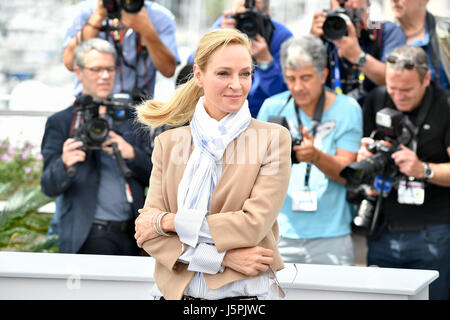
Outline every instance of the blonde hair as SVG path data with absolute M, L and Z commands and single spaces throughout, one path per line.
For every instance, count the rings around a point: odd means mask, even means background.
M 203 89 L 197 86 L 192 76 L 185 84 L 177 88 L 171 99 L 167 102 L 162 102 L 151 100 L 147 100 L 137 108 L 137 116 L 139 121 L 144 124 L 155 127 L 161 126 L 165 124 L 176 126 L 185 124 L 192 119 L 198 100 L 203 94 Z M 227 28 L 219 29 L 206 33 L 201 39 L 194 55 L 194 62 L 202 71 L 206 71 L 210 56 L 214 53 L 216 49 L 232 44 L 237 44 L 245 46 L 251 56 L 251 50 L 250 43 L 247 36 L 235 29 Z

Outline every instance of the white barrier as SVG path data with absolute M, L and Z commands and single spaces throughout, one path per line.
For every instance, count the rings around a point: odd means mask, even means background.
M 152 299 L 150 291 L 154 283 L 153 277 L 154 259 L 150 257 L 117 256 L 47 253 L 0 252 L 0 300 L 15 299 L 21 300 L 34 299 L 113 299 L 135 300 L 142 299 Z M 388 268 L 297 264 L 286 264 L 286 268 L 276 274 L 278 279 L 287 295 L 285 299 L 322 300 L 333 299 L 337 300 L 358 299 L 374 300 L 379 299 L 428 299 L 428 285 L 438 277 L 438 272 L 429 270 L 393 269 Z

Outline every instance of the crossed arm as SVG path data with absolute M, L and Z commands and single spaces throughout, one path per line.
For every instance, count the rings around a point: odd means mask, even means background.
M 210 230 L 210 245 L 214 245 L 219 253 L 224 253 L 221 266 L 231 268 L 246 275 L 256 275 L 262 271 L 266 271 L 273 262 L 273 250 L 262 247 L 258 245 L 271 230 L 276 220 L 280 208 L 284 199 L 283 192 L 287 190 L 290 166 L 290 134 L 286 131 L 287 136 L 283 136 L 280 140 L 279 167 L 280 172 L 275 175 L 258 175 L 249 198 L 244 203 L 242 210 L 212 214 L 205 217 L 202 223 L 208 227 L 203 229 Z M 162 230 L 167 233 L 172 233 L 170 237 L 159 236 L 155 231 L 153 221 L 160 213 L 164 207 L 164 201 L 161 192 L 161 159 L 160 161 L 161 142 L 157 139 L 153 156 L 153 167 L 149 193 L 146 205 L 140 211 L 140 215 L 136 220 L 136 238 L 139 246 L 144 247 L 152 256 L 169 269 L 173 267 L 183 253 L 187 246 L 181 241 L 176 229 L 175 217 L 177 213 L 169 213 L 164 216 L 161 222 Z M 281 194 L 276 201 L 272 201 L 275 193 Z M 269 160 L 263 167 L 273 165 Z
M 208 260 L 216 259 L 217 260 L 223 259 L 219 266 L 232 268 L 234 270 L 250 276 L 256 275 L 261 271 L 265 272 L 273 262 L 273 250 L 264 248 L 259 246 L 252 247 L 232 249 L 222 253 L 218 253 L 215 249 L 211 248 L 208 250 L 209 255 Z M 161 236 L 155 232 L 155 221 L 162 210 L 154 208 L 144 208 L 139 210 L 140 215 L 136 220 L 136 232 L 135 236 L 138 246 L 142 248 L 144 242 Z M 197 244 L 195 248 L 185 245 L 185 250 L 178 260 L 184 263 L 190 263 L 187 257 L 194 258 L 196 250 L 202 250 L 202 246 L 215 246 L 211 234 L 209 240 L 207 235 L 203 232 L 203 239 Z M 172 213 L 168 213 L 162 218 L 161 225 L 163 231 L 178 237 L 175 227 L 175 220 L 176 214 Z M 204 267 L 199 269 L 198 266 L 196 271 L 204 271 L 208 269 Z M 207 224 L 205 219 L 203 225 Z

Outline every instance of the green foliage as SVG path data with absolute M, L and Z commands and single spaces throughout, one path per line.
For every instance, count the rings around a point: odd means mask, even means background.
M 58 252 L 58 239 L 57 235 L 46 237 L 52 215 L 40 213 L 36 212 L 40 208 L 53 200 L 45 195 L 41 192 L 39 184 L 31 187 L 25 187 L 18 190 L 8 199 L 0 213 L 0 250 L 30 251 L 33 252 Z M 2 190 L 4 191 L 10 189 L 4 184 L 0 184 L 0 195 Z
M 46 237 L 52 215 L 37 212 L 39 208 L 52 201 L 52 199 L 46 196 L 41 192 L 40 185 L 40 180 L 42 169 L 42 157 L 32 144 L 26 141 L 18 145 L 12 145 L 8 138 L 0 141 L 0 199 L 6 200 L 0 211 L 0 250 L 30 251 L 33 252 L 58 252 L 58 235 Z

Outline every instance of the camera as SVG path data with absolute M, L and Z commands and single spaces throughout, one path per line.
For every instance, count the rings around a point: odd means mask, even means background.
M 268 14 L 261 13 L 260 11 L 254 8 L 255 4 L 255 0 L 246 0 L 245 5 L 246 11 L 241 13 L 237 13 L 232 16 L 236 21 L 236 29 L 244 33 L 251 39 L 255 39 L 258 34 L 262 35 L 270 47 L 270 45 L 273 31 L 274 27 Z
M 133 114 L 132 102 L 131 95 L 124 93 L 115 93 L 108 96 L 106 100 L 96 99 L 89 95 L 85 94 L 78 96 L 74 104 L 77 106 L 74 129 L 74 137 L 75 139 L 83 142 L 83 151 L 94 150 L 100 149 L 103 142 L 107 139 L 110 129 L 116 126 L 118 122 L 131 118 Z M 108 107 L 106 112 L 112 120 L 112 124 L 111 127 L 107 120 L 99 115 L 99 106 L 102 105 Z
M 135 14 L 139 12 L 144 5 L 144 0 L 103 0 L 103 7 L 107 10 L 107 14 L 110 19 L 114 19 L 115 18 L 120 19 L 121 14 L 120 13 L 122 9 L 128 13 Z
M 76 106 L 74 127 L 73 128 L 73 138 L 78 141 L 82 141 L 83 144 L 80 150 L 87 152 L 91 150 L 98 150 L 102 149 L 102 144 L 108 137 L 109 131 L 117 127 L 123 121 L 133 117 L 133 100 L 130 94 L 126 93 L 113 93 L 108 96 L 106 100 L 94 98 L 87 94 L 83 94 L 76 98 L 74 105 Z M 117 161 L 120 168 L 125 177 L 130 177 L 131 171 L 127 168 L 118 148 L 116 143 L 112 143 L 112 147 Z M 110 117 L 111 124 L 106 117 L 99 116 L 99 106 L 106 106 L 106 115 Z M 68 171 L 69 176 L 73 176 L 76 170 L 76 166 L 71 166 Z
M 330 42 L 338 40 L 345 36 L 349 35 L 348 34 L 347 21 L 352 22 L 356 27 L 361 20 L 361 9 L 351 10 L 345 7 L 346 0 L 339 0 L 339 7 L 334 10 L 328 11 L 327 10 L 326 19 L 323 25 L 323 35 L 326 40 Z
M 352 228 L 354 232 L 365 235 L 370 235 L 374 232 L 377 222 L 382 199 L 388 196 L 390 192 L 398 183 L 400 176 L 399 170 L 391 156 L 395 152 L 400 149 L 400 144 L 412 148 L 417 142 L 415 138 L 418 132 L 418 128 L 410 121 L 409 117 L 396 109 L 388 108 L 384 108 L 376 113 L 376 123 L 377 127 L 370 135 L 376 141 L 367 147 L 373 154 L 372 156 L 359 162 L 354 162 L 348 165 L 340 172 L 340 176 L 346 179 L 347 199 L 349 201 L 358 204 L 355 217 L 352 222 Z
M 269 116 L 268 122 L 270 122 L 278 124 L 288 129 L 291 135 L 292 143 L 292 148 L 296 145 L 300 145 L 302 142 L 303 138 L 301 134 L 296 128 L 292 121 L 288 122 L 286 118 L 283 116 Z M 291 160 L 292 164 L 300 162 L 298 160 L 293 149 L 291 151 Z

